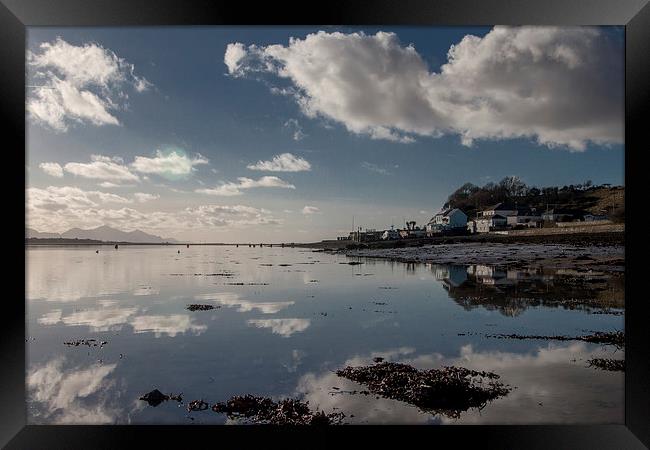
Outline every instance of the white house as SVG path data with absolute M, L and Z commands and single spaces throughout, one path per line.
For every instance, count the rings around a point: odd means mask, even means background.
M 479 217 L 487 218 L 496 215 L 506 217 L 510 216 L 517 215 L 518 209 L 515 205 L 502 202 L 485 209 L 479 213 Z
M 395 240 L 400 238 L 399 230 L 391 229 L 389 230 L 385 230 L 381 237 L 382 240 Z
M 487 217 L 483 217 L 476 220 L 476 233 L 484 233 L 489 232 L 494 230 L 503 229 L 507 224 L 507 219 L 505 216 L 497 215 L 490 215 Z
M 467 225 L 467 217 L 464 212 L 457 208 L 447 209 L 441 211 L 432 217 L 432 218 L 426 226 L 427 234 L 456 229 L 464 229 Z

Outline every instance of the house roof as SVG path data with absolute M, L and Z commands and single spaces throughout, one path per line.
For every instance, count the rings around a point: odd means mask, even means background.
M 455 211 L 458 211 L 462 212 L 460 209 L 456 208 L 450 208 L 442 210 L 441 211 L 434 215 L 434 217 L 439 216 L 444 216 L 442 217 L 448 216 Z
M 516 215 L 519 216 L 539 216 L 540 214 L 535 209 L 527 208 L 519 208 Z

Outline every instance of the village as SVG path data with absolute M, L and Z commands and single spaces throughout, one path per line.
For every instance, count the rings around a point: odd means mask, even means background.
M 475 217 L 470 220 L 465 212 L 458 208 L 444 208 L 436 214 L 423 226 L 418 226 L 416 221 L 406 221 L 404 227 L 400 229 L 394 227 L 384 230 L 380 230 L 358 227 L 346 236 L 338 236 L 337 241 L 369 242 L 374 241 L 388 241 L 404 239 L 419 239 L 447 235 L 451 236 L 468 235 L 479 233 L 498 233 L 502 234 L 511 230 L 520 230 L 534 228 L 564 227 L 582 224 L 609 223 L 609 217 L 605 214 L 582 213 L 578 211 L 549 208 L 539 211 L 535 208 L 514 203 L 501 202 L 477 212 Z

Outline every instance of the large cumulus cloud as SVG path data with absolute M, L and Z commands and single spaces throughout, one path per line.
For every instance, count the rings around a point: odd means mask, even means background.
M 476 139 L 532 138 L 543 145 L 564 147 L 576 151 L 584 150 L 589 142 L 600 144 L 623 143 L 623 47 L 601 29 L 588 27 L 495 27 L 483 37 L 468 35 L 449 49 L 447 62 L 437 71 L 432 71 L 413 45 L 403 45 L 394 33 L 379 32 L 373 35 L 320 32 L 308 35 L 303 39 L 291 38 L 288 45 L 259 46 L 230 43 L 223 59 L 232 77 L 271 75 L 289 84 L 274 87 L 273 92 L 293 96 L 304 114 L 311 118 L 320 117 L 341 123 L 352 133 L 368 135 L 373 138 L 409 142 L 419 136 L 459 135 L 464 145 L 472 145 Z

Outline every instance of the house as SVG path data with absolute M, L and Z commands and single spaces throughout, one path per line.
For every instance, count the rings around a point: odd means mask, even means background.
M 497 215 L 487 215 L 489 216 L 476 219 L 476 233 L 484 233 L 497 230 L 505 229 L 507 224 L 507 219 L 505 216 Z
M 542 217 L 533 209 L 519 209 L 515 215 L 507 216 L 507 225 L 510 227 L 529 227 L 531 228 L 540 227 L 543 221 Z
M 476 225 L 476 220 L 471 220 L 467 222 L 467 231 L 472 234 L 476 233 L 477 232 Z
M 425 230 L 421 228 L 416 226 L 416 221 L 410 221 L 406 223 L 406 228 L 398 231 L 401 238 L 421 238 L 426 236 Z
M 376 241 L 381 238 L 382 232 L 371 229 L 366 229 L 366 231 L 361 231 L 361 227 L 358 231 L 354 231 L 349 234 L 349 239 L 355 242 L 361 242 Z
M 403 229 L 398 232 L 400 237 L 403 238 L 421 238 L 426 236 L 426 231 L 422 229 L 418 228 L 413 228 L 415 229 Z
M 608 220 L 608 217 L 605 215 L 601 215 L 587 214 L 583 216 L 584 221 L 590 221 L 588 222 L 595 221 L 599 221 Z
M 383 240 L 395 240 L 400 238 L 400 234 L 399 231 L 391 228 L 390 230 L 385 230 L 381 236 L 382 241 Z
M 467 217 L 464 212 L 457 208 L 449 208 L 441 211 L 432 217 L 432 219 L 427 223 L 426 228 L 427 234 L 431 234 L 446 231 L 466 228 L 467 224 Z
M 555 209 L 550 209 L 541 214 L 541 216 L 544 221 L 557 222 L 564 222 L 571 221 L 574 216 L 572 212 Z
M 505 217 L 516 215 L 520 209 L 514 204 L 502 202 L 487 208 L 478 214 L 479 218 L 485 218 L 497 215 Z

